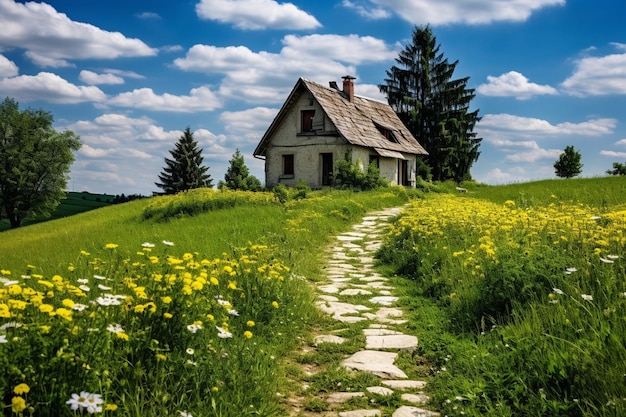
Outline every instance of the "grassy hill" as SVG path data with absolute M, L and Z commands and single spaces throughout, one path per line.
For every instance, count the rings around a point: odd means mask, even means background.
M 66 198 L 62 199 L 56 210 L 52 212 L 50 217 L 37 219 L 26 219 L 21 226 L 25 226 L 65 217 L 113 204 L 115 196 L 106 194 L 95 194 L 87 192 L 66 192 Z M 10 223 L 5 219 L 0 219 L 0 232 L 6 230 L 10 229 Z
M 396 188 L 364 193 L 324 190 L 281 204 L 271 195 L 204 190 L 113 205 L 0 233 L 0 370 L 0 406 L 9 408 L 25 383 L 31 388 L 24 400 L 42 415 L 73 415 L 65 403 L 80 391 L 99 394 L 105 414 L 143 415 L 284 416 L 280 394 L 291 390 L 282 358 L 323 319 L 316 314 L 306 280 L 317 280 L 323 273 L 325 248 L 336 234 L 347 229 L 369 211 L 412 202 L 382 253 L 385 263 L 402 277 L 405 307 L 412 320 L 408 325 L 420 338 L 420 351 L 402 358 L 430 371 L 433 406 L 450 415 L 501 416 L 528 415 L 621 415 L 626 409 L 622 378 L 626 373 L 624 247 L 622 212 L 626 212 L 626 177 L 559 180 L 504 186 L 463 185 L 469 192 L 458 194 L 453 184 L 438 184 L 427 194 Z

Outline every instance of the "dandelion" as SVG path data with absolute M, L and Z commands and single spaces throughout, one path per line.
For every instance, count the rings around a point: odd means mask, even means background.
M 116 411 L 118 408 L 119 407 L 115 404 L 109 403 L 105 405 L 105 410 L 110 411 Z
M 25 400 L 21 397 L 13 397 L 11 403 L 12 407 L 12 411 L 15 413 L 20 413 L 26 409 L 26 404 Z
M 253 335 L 252 332 L 248 331 L 245 331 L 244 334 L 244 336 L 248 339 L 252 338 Z
M 581 294 L 581 298 L 582 296 L 583 300 L 588 301 L 592 301 L 593 299 L 592 295 L 585 294 Z
M 109 250 L 116 249 L 118 246 L 118 244 L 111 243 L 107 243 L 105 246 L 105 249 L 111 249 Z
M 15 394 L 20 395 L 28 393 L 30 391 L 30 387 L 25 383 L 20 383 L 22 384 L 18 384 L 13 390 Z
M 251 320 L 248 320 L 250 321 L 246 321 L 248 322 L 246 323 L 248 327 L 253 327 L 255 326 L 255 322 Z
M 273 307 L 275 308 L 279 308 L 279 305 L 277 301 L 273 301 L 272 304 Z
M 164 354 L 156 354 L 156 357 L 158 361 L 165 361 L 167 360 L 167 356 Z
M 166 319 L 170 319 L 174 316 L 171 313 L 165 312 L 163 315 L 164 318 Z

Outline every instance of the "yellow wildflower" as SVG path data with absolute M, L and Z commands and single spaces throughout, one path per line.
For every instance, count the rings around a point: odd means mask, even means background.
M 166 319 L 170 319 L 174 316 L 171 313 L 165 312 L 163 315 L 164 318 Z
M 53 311 L 54 311 L 54 306 L 53 306 L 49 304 L 40 304 L 39 307 L 40 312 L 45 313 L 49 313 Z
M 58 308 L 57 310 L 56 308 L 55 314 L 69 321 L 73 320 L 72 319 L 72 311 L 64 308 Z
M 12 411 L 15 413 L 20 413 L 26 409 L 26 404 L 25 400 L 21 397 L 13 397 L 11 402 L 12 404 Z
M 22 384 L 18 384 L 13 390 L 15 394 L 20 395 L 28 393 L 30 391 L 30 387 L 25 383 L 20 383 Z
M 105 249 L 116 249 L 118 246 L 118 244 L 110 243 L 108 243 L 105 245 Z
M 161 298 L 161 301 L 165 304 L 170 304 L 172 302 L 172 298 L 169 296 L 165 296 Z
M 277 301 L 273 301 L 272 304 L 273 307 L 275 308 L 279 308 L 279 305 Z
M 252 332 L 248 331 L 245 331 L 244 334 L 244 336 L 248 339 L 252 338 L 253 335 Z
M 255 322 L 251 320 L 250 320 L 248 321 L 247 322 L 247 326 L 251 327 L 255 326 Z

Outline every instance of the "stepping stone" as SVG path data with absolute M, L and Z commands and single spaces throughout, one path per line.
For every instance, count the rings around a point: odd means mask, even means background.
M 426 381 L 414 380 L 384 380 L 380 382 L 386 386 L 396 389 L 404 390 L 407 389 L 423 389 L 426 385 Z
M 355 241 L 359 240 L 363 240 L 363 237 L 353 236 L 340 235 L 336 237 L 337 240 L 347 242 Z
M 333 285 L 324 285 L 326 286 L 322 286 L 318 287 L 319 290 L 325 293 L 332 294 L 338 293 L 340 291 L 338 287 L 339 286 Z
M 380 410 L 367 410 L 364 409 L 360 410 L 355 410 L 351 411 L 339 412 L 339 417 L 375 417 L 380 416 L 382 415 Z
M 315 345 L 317 346 L 322 343 L 324 343 L 343 344 L 346 340 L 345 338 L 339 336 L 333 335 L 320 335 L 315 338 Z
M 377 296 L 379 297 L 374 297 L 369 300 L 371 302 L 375 304 L 389 306 L 396 302 L 399 298 L 398 297 L 390 296 Z
M 384 396 L 388 396 L 393 394 L 395 392 L 391 389 L 386 387 L 378 386 L 374 386 L 372 387 L 367 387 L 366 389 L 368 392 Z
M 337 302 L 340 300 L 336 297 L 328 295 L 323 295 L 323 294 L 318 296 L 319 299 L 324 301 L 331 302 Z
M 361 305 L 356 305 L 348 303 L 338 302 L 332 302 L 320 301 L 316 303 L 318 307 L 328 314 L 336 316 L 340 316 L 348 314 L 359 314 L 363 311 L 367 311 L 370 309 L 368 307 Z
M 390 308 L 384 307 L 379 309 L 376 313 L 377 317 L 382 321 L 384 322 L 384 320 L 394 318 L 398 318 L 403 316 L 403 311 L 397 308 Z
M 349 236 L 358 237 L 362 238 L 366 236 L 366 233 L 358 232 L 347 232 L 342 235 L 344 236 Z
M 369 319 L 365 317 L 354 316 L 350 316 L 336 315 L 332 317 L 332 318 L 343 323 L 355 323 L 367 320 Z
M 381 295 L 390 295 L 392 294 L 391 291 L 385 290 L 380 290 L 379 293 Z
M 394 362 L 397 357 L 397 353 L 391 352 L 374 351 L 370 350 L 364 350 L 356 353 L 342 362 L 343 366 L 349 369 L 358 370 L 368 372 L 381 378 L 407 378 L 407 376 L 404 372 L 394 365 Z
M 388 278 L 383 277 L 379 275 L 371 275 L 373 276 L 359 278 L 362 281 L 370 282 L 373 281 L 381 281 L 383 282 L 388 281 Z M 357 274 L 351 274 L 354 276 Z
M 409 351 L 414 351 L 418 344 L 418 340 L 416 336 L 402 334 L 398 335 L 388 335 L 366 336 L 366 349 L 395 349 Z
M 335 278 L 331 278 L 331 281 L 334 283 L 344 283 L 348 282 L 352 280 L 352 278 L 341 277 L 337 277 Z
M 335 392 L 329 394 L 326 399 L 327 403 L 340 404 L 350 401 L 353 398 L 359 397 L 363 397 L 366 395 L 362 392 Z
M 436 417 L 441 415 L 439 413 L 411 406 L 402 406 L 395 411 L 392 415 L 392 417 Z
M 346 289 L 342 291 L 341 291 L 339 295 L 345 296 L 364 295 L 372 295 L 372 292 L 364 289 L 354 288 L 350 288 L 352 289 Z
M 398 331 L 388 329 L 384 328 L 373 328 L 371 327 L 367 329 L 363 329 L 363 334 L 366 336 L 375 336 L 396 335 L 403 335 L 403 333 Z
M 401 395 L 402 400 L 415 404 L 427 404 L 430 399 L 430 397 L 424 394 L 412 394 L 406 393 Z

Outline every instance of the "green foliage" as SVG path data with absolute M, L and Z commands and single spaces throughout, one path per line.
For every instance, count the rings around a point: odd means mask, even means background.
M 70 131 L 58 132 L 53 129 L 53 115 L 40 109 L 36 110 L 28 109 L 20 112 L 18 102 L 7 97 L 0 105 L 0 216 L 8 219 L 12 228 L 19 227 L 24 219 L 48 216 L 64 196 L 67 183 L 67 176 L 74 158 L 73 153 L 81 147 L 80 138 Z
M 475 96 L 474 90 L 466 87 L 470 78 L 452 79 L 458 61 L 450 63 L 444 56 L 430 27 L 414 27 L 411 41 L 400 53 L 394 66 L 386 72 L 385 84 L 379 86 L 380 90 L 387 95 L 389 103 L 414 136 L 418 139 L 428 153 L 426 160 L 431 169 L 432 179 L 438 181 L 452 180 L 459 182 L 470 179 L 470 168 L 479 156 L 478 148 L 482 139 L 477 137 L 473 130 L 479 120 L 478 111 L 469 111 L 470 104 Z
M 248 167 L 245 164 L 244 157 L 240 152 L 238 148 L 229 162 L 229 166 L 224 177 L 224 181 L 220 181 L 218 185 L 218 189 L 227 188 L 232 190 L 255 191 L 262 191 L 262 186 L 260 180 L 254 176 L 250 175 Z
M 296 186 L 291 188 L 281 184 L 276 185 L 272 190 L 273 193 L 276 200 L 282 204 L 284 204 L 288 201 L 294 199 L 299 199 L 306 198 L 311 191 L 311 190 L 307 183 L 302 179 Z
M 369 165 L 366 172 L 362 171 L 359 163 L 351 163 L 348 155 L 346 158 L 338 161 L 335 166 L 333 185 L 335 188 L 361 190 L 372 190 L 389 185 L 386 180 L 380 176 L 380 171 L 377 166 L 373 163 Z
M 268 205 L 273 203 L 271 194 L 267 193 L 257 193 L 249 191 L 233 191 L 228 189 L 216 190 L 208 188 L 202 188 L 189 191 L 172 196 L 163 196 L 157 197 L 151 200 L 150 204 L 146 206 L 141 216 L 145 220 L 151 219 L 161 221 L 165 221 L 186 216 L 193 216 L 210 211 L 230 208 L 241 205 L 251 206 Z
M 602 193 L 613 194 L 626 184 L 623 178 L 557 181 L 494 187 L 467 184 L 468 194 L 432 194 L 406 211 L 394 227 L 380 253 L 381 259 L 394 264 L 394 270 L 412 277 L 405 282 L 412 324 L 420 333 L 420 356 L 431 362 L 436 377 L 429 383 L 431 399 L 442 414 L 480 416 L 557 415 L 580 416 L 616 416 L 626 413 L 626 389 L 622 382 L 626 369 L 626 323 L 621 319 L 626 314 L 624 244 L 621 233 L 626 205 L 623 192 L 608 201 Z M 495 204 L 474 198 L 481 195 L 488 196 Z M 532 195 L 532 199 L 509 199 L 517 195 Z M 574 200 L 559 201 L 558 196 L 569 196 Z
M 618 175 L 622 176 L 626 175 L 626 163 L 624 164 L 618 162 L 614 162 L 613 165 L 613 169 L 607 170 L 606 173 L 610 175 L 618 176 Z
M 156 194 L 172 194 L 197 188 L 213 187 L 211 176 L 208 173 L 209 167 L 201 165 L 203 162 L 202 149 L 198 147 L 198 143 L 193 137 L 193 133 L 188 126 L 175 145 L 174 149 L 169 151 L 173 159 L 165 158 L 166 165 L 159 176 L 160 183 L 154 183 L 164 191 Z
M 581 162 L 581 154 L 572 146 L 566 146 L 563 153 L 561 153 L 558 160 L 554 162 L 555 173 L 558 177 L 563 178 L 572 178 L 580 174 L 582 171 L 583 164 Z

